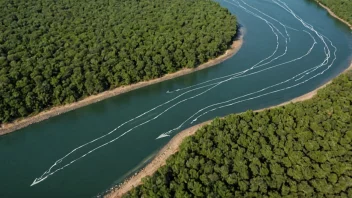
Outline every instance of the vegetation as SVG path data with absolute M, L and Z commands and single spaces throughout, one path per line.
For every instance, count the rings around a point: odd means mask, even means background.
M 159 77 L 165 74 L 187 67 L 192 68 L 223 53 L 229 46 L 236 32 L 236 18 L 218 4 L 210 0 L 59 0 L 55 1 L 41 0 L 0 0 L 1 11 L 0 16 L 0 124 L 41 111 L 46 108 L 74 102 L 88 96 L 113 88 Z
M 352 25 L 352 1 L 350 0 L 315 0 L 330 8 L 336 15 L 345 20 L 350 24 Z
M 216 119 L 209 125 L 202 128 L 193 136 L 189 137 L 181 144 L 179 152 L 170 157 L 167 161 L 166 165 L 162 167 L 151 177 L 144 178 L 143 184 L 129 192 L 125 197 L 174 197 L 178 198 L 197 197 L 352 197 L 352 78 L 352 72 L 340 76 L 325 88 L 319 91 L 317 96 L 310 100 L 256 113 L 251 111 L 238 115 L 231 115 L 221 119 Z

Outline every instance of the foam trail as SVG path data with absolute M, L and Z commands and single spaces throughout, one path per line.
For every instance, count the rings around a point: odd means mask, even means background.
M 94 149 L 90 151 L 86 154 L 77 159 L 72 161 L 68 164 L 64 165 L 62 168 L 58 169 L 53 172 L 51 172 L 53 168 L 57 166 L 59 164 L 66 158 L 73 153 L 80 149 L 101 139 L 113 133 L 118 129 L 126 124 L 135 120 L 160 107 L 169 103 L 184 95 L 185 94 L 195 90 L 203 88 L 204 87 L 201 87 L 194 89 L 184 93 L 176 97 L 145 112 L 136 117 L 129 120 L 123 123 L 111 131 L 106 134 L 99 137 L 76 148 L 72 150 L 63 157 L 59 159 L 46 171 L 45 171 L 41 177 L 35 179 L 31 186 L 35 185 L 43 181 L 49 176 L 73 163 L 79 159 L 80 159 L 93 151 L 97 150 L 95 149 Z M 205 93 L 210 90 L 223 83 L 231 79 L 227 79 L 227 80 L 221 82 L 215 85 L 211 88 L 206 90 L 206 91 L 196 95 L 196 96 L 183 100 L 170 107 L 165 111 L 162 114 L 168 110 L 173 107 L 180 103 L 188 100 Z M 273 24 L 269 25 L 269 24 L 266 20 L 262 18 L 270 27 L 273 32 L 276 36 L 278 40 L 278 36 L 274 30 L 275 29 L 279 32 L 280 32 Z M 278 48 L 278 42 L 277 40 L 277 45 L 276 49 L 272 55 L 261 61 L 257 64 L 261 63 L 270 58 L 275 54 Z M 152 120 L 153 120 L 160 116 L 161 114 L 159 114 L 159 115 L 141 124 L 145 124 Z M 126 134 L 126 132 L 120 136 L 117 138 L 119 138 Z M 127 131 L 127 133 L 130 132 L 130 131 L 136 127 L 133 128 Z M 101 148 L 100 146 L 96 148 Z M 139 126 L 141 125 L 136 125 Z
M 306 27 L 312 31 L 314 31 L 321 39 L 325 45 L 324 49 L 325 53 L 329 53 L 327 52 L 328 48 L 324 40 L 319 33 L 316 32 L 318 31 L 313 30 L 312 26 L 306 23 L 301 23 Z M 308 74 L 314 71 L 321 66 L 318 66 L 314 68 L 311 72 L 307 72 L 307 75 Z M 305 76 L 306 74 L 302 74 L 304 75 L 300 78 L 295 81 L 299 80 Z M 298 19 L 302 22 L 302 20 L 301 19 L 296 17 L 296 19 Z M 246 8 L 244 8 L 241 6 L 244 10 Z M 242 0 L 240 1 L 244 2 Z M 238 2 L 237 2 L 238 4 L 240 3 Z
M 219 83 L 222 83 L 227 81 L 230 79 L 226 80 L 222 82 Z M 51 168 L 49 171 L 45 172 L 46 173 L 50 172 Z M 60 162 L 61 162 L 61 160 L 57 160 Z M 194 98 L 192 97 L 188 99 Z M 180 102 L 186 101 L 184 100 Z M 273 27 L 271 26 L 270 26 L 271 28 Z M 275 33 L 274 30 L 273 32 Z M 56 165 L 55 163 L 54 166 Z M 197 94 L 196 96 L 198 96 Z M 186 100 L 188 100 L 187 98 Z M 178 102 L 177 104 L 179 104 Z M 273 29 L 272 28 L 272 30 L 273 30 Z M 232 77 L 232 79 L 233 79 L 233 78 Z M 216 84 L 216 86 L 217 86 L 217 85 Z M 202 93 L 203 93 L 203 92 L 202 91 Z M 172 105 L 172 107 L 173 107 L 173 106 Z M 133 119 L 132 118 L 132 120 L 133 120 Z M 119 128 L 119 127 L 118 126 L 118 128 Z
M 302 78 L 306 75 L 312 72 L 313 72 L 322 66 L 327 64 L 330 57 L 330 51 L 327 45 L 322 37 L 312 26 L 308 25 L 302 21 L 301 21 L 303 25 L 318 35 L 325 45 L 324 50 L 325 55 L 326 53 L 326 57 L 324 60 L 321 64 L 317 66 L 307 70 L 297 75 L 292 78 L 274 85 L 265 88 L 255 92 L 238 97 L 234 99 L 219 103 L 214 104 L 206 107 L 200 110 L 194 114 L 176 128 L 173 129 L 165 133 L 163 133 L 157 138 L 158 140 L 161 136 L 165 137 L 165 135 L 169 135 L 174 131 L 180 129 L 186 122 L 192 118 L 197 114 L 207 108 L 220 104 L 227 103 L 230 101 L 236 100 L 243 97 L 254 94 L 255 93 L 261 92 L 265 90 L 282 84 L 292 80 L 296 78 L 301 75 L 303 76 L 295 80 L 296 81 L 300 80 Z M 264 94 L 260 95 L 261 96 L 253 97 L 248 99 L 242 100 L 238 102 L 232 103 L 232 105 L 241 102 L 254 99 L 260 97 L 280 91 L 295 87 L 308 81 L 313 78 L 309 78 L 308 80 L 304 81 L 293 86 L 292 86 L 282 89 Z M 206 112 L 199 116 L 194 119 L 191 123 L 191 124 L 195 121 L 200 117 L 211 111 L 213 111 L 217 109 L 229 106 L 230 105 L 225 105 L 222 107 L 218 107 Z M 331 44 L 335 49 L 335 57 L 333 61 L 328 67 L 327 69 L 323 71 L 320 75 L 325 71 L 330 68 L 333 63 L 336 59 L 336 52 L 337 50 L 330 40 L 329 40 Z M 314 42 L 313 46 L 314 44 L 317 42 Z M 312 38 L 315 40 L 314 37 Z M 315 77 L 318 75 L 314 76 Z
M 242 0 L 241 1 L 242 3 L 253 9 L 257 11 L 265 16 L 266 16 L 271 19 L 280 24 L 284 29 L 287 37 L 288 37 L 288 38 L 290 42 L 290 36 L 287 30 L 287 25 L 284 24 L 279 21 L 275 18 L 274 18 L 269 15 L 264 13 L 258 9 L 248 4 Z
M 225 82 L 231 79 L 228 79 L 228 80 L 221 82 L 214 86 L 210 88 L 205 91 L 201 92 L 201 93 L 191 97 L 183 100 L 173 105 L 165 110 L 164 111 L 153 118 L 146 121 L 138 125 L 137 125 L 130 129 L 125 132 L 116 138 L 113 139 L 89 151 L 85 154 L 79 157 L 58 169 L 52 172 L 51 171 L 52 168 L 56 163 L 47 171 L 40 177 L 35 179 L 31 186 L 35 185 L 43 181 L 49 177 L 47 176 L 50 176 L 74 163 L 75 162 L 85 157 L 96 150 L 105 146 L 119 139 L 136 128 L 146 124 L 153 120 L 157 119 L 160 116 L 172 108 L 181 103 L 199 96 L 200 95 L 202 95 L 207 92 Z
M 288 12 L 292 15 L 298 20 L 307 28 L 316 33 L 319 38 L 323 41 L 325 45 L 324 50 L 325 53 L 330 52 L 328 47 L 327 44 L 326 44 L 322 34 L 318 33 L 313 27 L 313 26 L 307 23 L 298 16 L 288 7 L 286 3 L 285 3 L 280 0 L 276 1 L 277 0 L 272 0 L 273 2 Z M 318 68 L 315 68 L 315 69 L 308 73 L 308 74 L 316 70 Z M 304 75 L 303 75 L 302 78 L 306 76 Z M 324 37 L 326 38 L 325 35 Z
M 49 170 L 44 173 L 41 177 L 35 179 L 33 183 L 30 185 L 32 186 L 41 182 L 45 180 L 48 176 L 52 175 L 58 171 L 63 169 L 68 166 L 72 164 L 78 160 L 86 156 L 96 150 L 113 142 L 117 140 L 134 129 L 147 123 L 153 120 L 158 118 L 158 117 L 177 105 L 181 103 L 199 96 L 202 95 L 207 92 L 223 83 L 228 81 L 232 79 L 232 78 L 225 80 L 218 83 L 214 86 L 196 95 L 183 100 L 173 105 L 165 110 L 164 111 L 153 118 L 134 127 L 124 133 L 111 141 L 108 142 L 100 146 L 99 146 L 78 158 L 74 160 L 60 168 L 55 170 L 54 172 L 51 172 L 51 169 L 59 163 L 66 157 L 72 153 L 78 149 L 75 149 L 71 151 L 71 152 L 62 158 L 55 162 L 55 164 L 49 168 Z M 79 147 L 77 148 L 80 148 L 99 139 L 106 136 L 106 135 L 110 134 L 123 125 L 127 123 L 136 119 L 137 117 L 136 117 L 124 123 L 107 134 L 100 137 L 94 140 Z M 151 111 L 151 110 L 150 110 L 145 113 L 141 114 L 139 117 Z M 169 101 L 165 103 L 163 104 L 165 104 L 169 102 Z M 189 92 L 193 90 L 188 91 Z M 171 101 L 175 99 L 170 100 Z M 156 108 L 151 109 L 153 110 L 154 109 Z
M 101 139 L 111 134 L 121 127 L 127 124 L 128 123 L 133 121 L 145 115 L 154 110 L 171 102 L 186 94 L 191 91 L 189 91 L 184 93 L 170 100 L 155 107 L 125 122 L 120 125 L 111 131 L 106 134 L 99 137 L 79 146 L 72 150 L 63 157 L 56 161 L 47 171 L 43 173 L 45 174 L 49 172 L 50 172 L 53 167 L 62 162 L 63 158 L 64 159 L 76 151 L 84 147 Z M 201 89 L 202 87 L 198 88 L 196 89 Z
M 208 91 L 221 84 L 224 82 L 226 82 L 231 79 L 228 79 L 219 83 L 213 87 L 205 91 L 200 94 L 197 94 L 197 95 L 181 101 L 170 107 L 166 110 L 157 116 L 152 119 L 145 122 L 141 124 L 136 126 L 126 132 L 129 132 L 135 128 L 139 126 L 143 125 L 155 119 L 170 109 L 179 104 L 190 99 L 192 99 L 207 92 Z M 98 147 L 87 153 L 87 154 L 92 153 L 90 152 L 97 150 L 95 149 L 102 148 L 100 147 L 102 146 Z M 70 163 L 66 165 L 69 165 L 76 161 L 77 160 L 75 160 Z M 125 132 L 123 135 L 122 133 L 122 136 L 117 137 L 119 138 L 126 134 Z M 83 157 L 87 156 L 85 155 L 81 156 Z M 106 144 L 101 145 L 103 146 Z M 63 168 L 66 167 L 65 165 Z M 55 170 L 54 174 L 56 172 Z M 60 170 L 62 169 L 57 169 Z M 79 157 L 78 159 L 80 159 Z
M 306 80 L 291 86 L 277 90 L 270 92 L 254 97 L 239 101 L 222 106 L 212 109 L 204 113 L 197 117 L 195 118 L 197 119 L 202 116 L 208 113 L 216 110 L 219 109 L 234 105 L 239 103 L 254 99 L 258 98 L 271 94 L 276 93 L 282 91 L 283 91 L 296 87 L 309 81 L 312 79 L 316 78 L 316 77 L 321 75 L 327 71 L 332 66 L 335 61 L 337 57 L 336 55 L 337 49 L 333 44 L 328 38 L 324 36 L 326 38 L 330 41 L 331 44 L 334 48 L 335 49 L 334 54 L 334 58 L 332 62 L 326 69 L 319 73 L 311 77 Z
M 223 102 L 213 104 L 203 108 L 198 111 L 191 116 L 182 123 L 177 127 L 167 132 L 163 133 L 156 138 L 158 139 L 169 136 L 171 133 L 179 129 L 196 115 L 206 109 L 210 107 L 236 100 L 241 98 L 255 94 L 280 85 L 288 82 L 292 80 L 302 74 L 306 72 L 307 70 L 297 75 L 292 78 L 276 84 L 262 89 L 258 91 L 240 96 L 230 100 Z M 314 42 L 312 46 L 308 51 L 306 54 L 306 55 L 309 54 L 310 52 L 313 48 L 316 43 L 315 39 Z M 193 122 L 197 121 L 197 120 L 200 116 L 197 117 L 190 123 L 193 124 Z M 249 74 L 247 75 L 250 75 L 257 74 L 255 73 L 257 72 Z M 313 37 L 312 37 L 313 39 L 315 38 Z M 303 56 L 302 57 L 306 56 L 305 55 Z M 299 59 L 301 58 L 296 58 Z M 277 66 L 272 66 L 275 67 Z M 325 60 L 324 61 L 325 63 Z
M 296 19 L 300 20 L 303 25 L 312 31 L 314 31 L 321 39 L 325 45 L 324 49 L 325 55 L 326 53 L 326 58 L 323 62 L 323 63 L 315 67 L 305 71 L 300 74 L 299 74 L 292 78 L 294 78 L 302 74 L 304 75 L 300 78 L 296 80 L 296 81 L 300 79 L 306 75 L 312 72 L 313 72 L 322 66 L 327 64 L 330 57 L 330 51 L 328 47 L 325 42 L 324 38 L 326 38 L 335 49 L 334 54 L 334 59 L 330 65 L 325 70 L 306 80 L 295 85 L 271 92 L 255 97 L 244 100 L 235 103 L 229 104 L 232 105 L 241 102 L 256 98 L 273 93 L 277 93 L 276 92 L 285 90 L 290 88 L 295 87 L 308 81 L 316 77 L 317 76 L 322 74 L 331 67 L 336 59 L 336 53 L 337 49 L 330 40 L 326 37 L 317 32 L 312 26 L 306 23 L 295 15 L 292 10 L 289 9 L 291 12 L 296 18 Z M 219 107 L 211 110 L 209 111 L 213 111 L 219 108 L 221 108 L 229 106 L 230 105 L 226 105 L 221 107 Z M 199 115 L 195 120 L 199 117 L 200 117 Z M 205 113 L 201 115 L 201 116 L 204 115 Z
M 62 162 L 62 161 L 73 153 L 82 148 L 99 140 L 105 137 L 110 135 L 116 131 L 116 130 L 125 125 L 143 116 L 152 111 L 173 101 L 190 92 L 203 88 L 204 87 L 198 87 L 200 88 L 196 88 L 183 93 L 172 99 L 149 110 L 123 123 L 111 131 L 106 134 L 103 135 L 77 147 L 72 150 L 64 156 L 56 161 L 47 171 L 45 171 L 41 177 L 35 179 L 33 183 L 30 185 L 32 186 L 39 183 L 47 178 L 46 174 L 50 173 L 53 168 Z
M 134 129 L 156 119 L 170 109 L 176 106 L 181 103 L 194 98 L 205 93 L 230 80 L 235 79 L 233 76 L 230 78 L 225 80 L 215 84 L 215 85 L 199 94 L 183 100 L 175 104 L 168 108 L 164 111 L 153 118 L 142 123 L 130 129 L 119 136 L 91 150 L 85 154 L 79 157 L 58 169 L 52 172 L 51 171 L 53 167 L 62 162 L 62 160 L 73 152 L 80 148 L 96 141 L 110 134 L 115 131 L 122 126 L 127 123 L 145 115 L 146 114 L 162 106 L 171 102 L 185 94 L 191 92 L 186 92 L 178 96 L 173 99 L 166 102 L 132 119 L 128 121 L 127 121 L 107 134 L 93 140 L 92 141 L 78 147 L 68 154 L 62 158 L 56 161 L 54 165 L 40 177 L 35 179 L 31 186 L 39 183 L 43 181 L 60 170 L 62 170 L 68 166 L 88 155 L 96 150 L 105 146 L 117 140 L 133 130 Z M 270 25 L 268 24 L 274 33 L 275 34 L 277 35 L 274 29 L 278 31 L 280 35 L 280 31 L 272 24 Z M 247 76 L 252 75 L 260 72 L 254 72 L 254 73 L 245 76 Z M 240 77 L 245 77 L 243 76 L 237 76 Z M 199 89 L 201 88 L 197 88 L 195 89 Z M 314 42 L 313 47 L 315 44 Z M 273 68 L 275 67 L 270 67 Z

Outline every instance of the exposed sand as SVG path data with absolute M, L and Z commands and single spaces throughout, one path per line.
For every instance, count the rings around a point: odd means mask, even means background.
M 343 19 L 338 16 L 326 6 L 316 0 L 317 3 L 322 7 L 327 10 L 329 14 L 335 18 L 339 19 L 340 21 L 344 23 L 350 27 L 350 29 L 352 29 L 352 25 L 347 22 L 347 21 Z
M 119 188 L 113 189 L 111 193 L 105 196 L 106 197 L 113 197 L 117 198 L 120 197 L 128 191 L 132 189 L 132 188 L 141 184 L 141 179 L 147 176 L 149 176 L 156 172 L 158 168 L 164 165 L 165 165 L 166 161 L 167 158 L 178 151 L 179 146 L 185 138 L 192 135 L 200 128 L 205 125 L 210 123 L 212 121 L 207 121 L 189 128 L 179 133 L 171 139 L 167 145 L 163 147 L 152 161 L 144 168 L 136 174 L 124 182 Z
M 120 198 L 124 194 L 133 188 L 141 184 L 142 178 L 153 175 L 157 170 L 161 166 L 165 165 L 167 159 L 172 155 L 178 151 L 178 146 L 182 143 L 183 139 L 194 134 L 199 129 L 207 124 L 211 123 L 211 120 L 204 122 L 184 130 L 172 138 L 168 143 L 168 144 L 163 147 L 152 161 L 144 168 L 133 176 L 128 179 L 122 184 L 114 189 L 112 189 L 110 193 L 104 197 L 111 198 Z M 308 93 L 284 103 L 274 106 L 258 110 L 256 112 L 274 108 L 288 104 L 302 101 L 310 99 L 317 94 L 318 90 L 324 88 L 333 81 L 331 80 L 318 88 Z M 347 72 L 348 70 L 352 70 L 352 61 L 350 65 L 343 73 Z
M 243 37 L 244 31 L 242 27 L 239 31 L 239 37 L 232 43 L 231 48 L 227 50 L 224 54 L 201 65 L 193 69 L 183 69 L 171 74 L 167 74 L 160 78 L 155 79 L 117 88 L 112 90 L 106 91 L 99 94 L 90 96 L 80 101 L 70 104 L 51 108 L 40 113 L 29 117 L 17 120 L 11 123 L 4 124 L 0 126 L 0 135 L 3 135 L 12 132 L 30 125 L 67 112 L 102 100 L 124 93 L 143 87 L 154 84 L 174 78 L 188 74 L 197 71 L 216 65 L 226 60 L 231 57 L 238 52 L 241 47 L 243 43 Z

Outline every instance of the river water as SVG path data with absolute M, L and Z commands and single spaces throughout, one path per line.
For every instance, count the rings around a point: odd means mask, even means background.
M 92 197 L 103 193 L 110 187 L 119 183 L 142 167 L 176 134 L 182 130 L 204 121 L 220 116 L 267 107 L 284 102 L 313 90 L 334 77 L 349 66 L 352 49 L 352 35 L 348 27 L 328 15 L 326 11 L 310 1 L 302 0 L 218 0 L 220 4 L 238 16 L 239 23 L 243 26 L 244 36 L 244 44 L 235 56 L 216 66 L 181 77 L 143 88 L 90 105 L 30 126 L 11 134 L 0 137 L 0 155 L 1 159 L 0 174 L 0 197 Z

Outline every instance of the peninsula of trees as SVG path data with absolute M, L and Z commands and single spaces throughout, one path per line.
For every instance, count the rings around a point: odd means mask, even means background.
M 328 86 L 320 90 L 314 98 L 306 101 L 259 112 L 249 111 L 243 114 L 227 116 L 223 119 L 216 119 L 210 124 L 198 130 L 196 134 L 185 139 L 179 147 L 179 151 L 168 159 L 165 166 L 161 167 L 153 176 L 142 179 L 143 184 L 125 194 L 125 198 L 140 197 L 180 198 L 199 197 L 325 197 L 352 197 L 352 71 L 338 77 Z
M 12 121 L 17 118 L 25 117 L 51 107 L 75 102 L 88 96 L 121 86 L 156 78 L 183 68 L 192 68 L 222 54 L 232 42 L 236 33 L 236 19 L 228 10 L 210 0 L 73 0 L 48 1 L 44 0 L 0 0 L 0 74 L 0 124 Z

